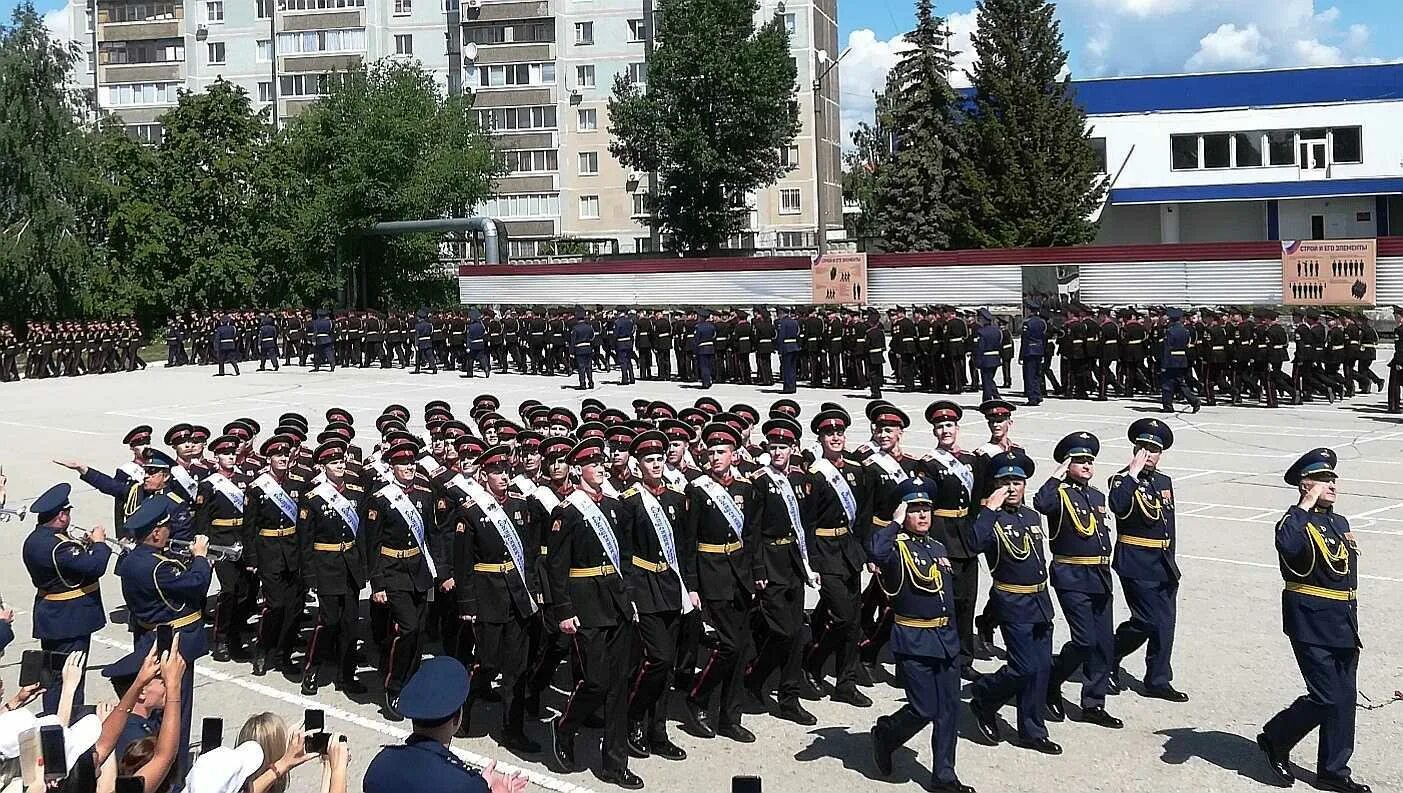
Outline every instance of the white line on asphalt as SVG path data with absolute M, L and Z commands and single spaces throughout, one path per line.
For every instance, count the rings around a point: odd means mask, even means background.
M 1362 518 L 1372 516 L 1381 512 L 1403 508 L 1403 504 L 1395 503 L 1391 503 L 1387 505 L 1352 515 L 1350 519 Z
M 1280 565 L 1222 558 L 1184 554 L 1179 554 L 1179 557 L 1201 561 L 1206 561 L 1245 566 L 1275 570 L 1279 570 Z M 1391 583 L 1403 583 L 1403 578 L 1397 578 L 1382 576 L 1360 574 L 1358 578 Z
M 55 427 L 47 425 L 10 421 L 0 421 L 1 424 L 23 428 L 59 432 L 66 432 L 85 435 L 101 436 L 107 433 L 84 430 L 68 427 Z

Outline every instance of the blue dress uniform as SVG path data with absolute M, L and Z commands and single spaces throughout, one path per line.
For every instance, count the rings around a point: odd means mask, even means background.
M 578 377 L 580 390 L 594 387 L 593 376 L 593 342 L 596 329 L 587 321 L 583 309 L 575 309 L 575 322 L 569 333 L 570 350 L 573 356 Z
M 478 771 L 469 768 L 444 744 L 416 730 L 402 745 L 386 746 L 373 758 L 366 771 L 363 783 L 364 793 L 488 793 L 488 784 Z M 467 696 L 470 676 L 461 663 L 450 656 L 440 656 L 425 661 L 405 686 L 398 703 L 402 713 L 417 725 L 434 727 L 456 718 Z
M 486 341 L 487 331 L 479 313 L 474 309 L 469 312 L 469 324 L 467 328 L 467 359 L 464 363 L 464 372 L 463 377 L 473 377 L 475 366 L 482 365 L 484 377 L 490 377 L 491 367 L 486 348 Z
M 1361 645 L 1356 596 L 1359 551 L 1346 518 L 1334 511 L 1334 504 L 1316 503 L 1307 508 L 1291 506 L 1276 527 L 1276 547 L 1285 587 L 1282 596 L 1283 625 L 1308 691 L 1269 721 L 1257 739 L 1280 782 L 1289 785 L 1294 779 L 1289 762 L 1289 751 L 1312 729 L 1320 728 L 1316 787 L 1350 793 L 1368 793 L 1368 786 L 1352 781 L 1348 763 L 1354 748 L 1357 667 Z M 1317 448 L 1301 457 L 1285 474 L 1286 483 L 1298 486 L 1305 480 L 1333 482 L 1337 458 L 1333 449 Z
M 615 353 L 621 370 L 621 385 L 629 385 L 635 382 L 633 359 L 637 330 L 637 326 L 632 311 L 616 319 L 613 326 L 614 344 Z
M 1165 330 L 1162 362 L 1160 375 L 1162 411 L 1173 412 L 1173 400 L 1176 392 L 1182 392 L 1195 414 L 1200 408 L 1200 404 L 1190 380 L 1189 361 L 1189 349 L 1192 344 L 1192 334 L 1182 323 L 1182 311 L 1177 308 L 1169 308 L 1168 313 L 1170 324 Z
M 1117 522 L 1117 542 L 1112 566 L 1120 578 L 1131 617 L 1116 628 L 1115 671 L 1123 658 L 1147 642 L 1147 670 L 1144 682 L 1147 695 L 1173 701 L 1187 701 L 1187 695 L 1172 689 L 1171 656 L 1175 631 L 1177 594 L 1180 572 L 1175 559 L 1175 527 L 1174 504 L 1171 478 L 1159 471 L 1146 469 L 1136 478 L 1123 471 L 1111 477 L 1108 502 Z M 1127 436 L 1132 443 L 1167 450 L 1173 445 L 1173 434 L 1169 427 L 1156 419 L 1140 419 L 1131 425 Z
M 1112 548 L 1105 497 L 1095 486 L 1068 479 L 1049 478 L 1034 497 L 1034 507 L 1046 517 L 1052 561 L 1050 578 L 1071 636 L 1054 660 L 1048 691 L 1048 708 L 1059 720 L 1062 716 L 1061 686 L 1076 670 L 1082 669 L 1083 681 L 1080 703 L 1086 721 L 1118 729 L 1123 724 L 1104 712 L 1114 657 L 1113 588 L 1110 568 Z M 1055 447 L 1054 461 L 1093 461 L 1100 449 L 1099 439 L 1091 433 L 1077 432 L 1064 437 Z
M 800 329 L 798 321 L 786 311 L 783 311 L 776 324 L 776 343 L 780 356 L 782 393 L 797 393 L 797 370 L 800 347 L 799 337 Z
M 980 324 L 976 332 L 976 344 L 975 353 L 981 381 L 982 397 L 985 401 L 1000 398 L 995 377 L 1002 361 L 1002 333 L 987 308 L 980 308 L 978 314 Z
M 428 319 L 427 312 L 421 309 L 418 314 L 417 321 L 413 330 L 415 355 L 414 373 L 419 373 L 423 365 L 427 362 L 431 373 L 437 374 L 438 361 L 433 348 L 434 341 L 433 337 L 434 329 L 432 324 Z
M 170 506 L 171 538 L 181 540 L 194 540 L 193 515 L 188 500 L 179 491 L 177 483 L 169 478 L 171 469 L 176 465 L 175 461 L 163 452 L 149 448 L 143 453 L 145 472 L 163 470 L 168 474 L 167 482 L 157 491 L 146 491 L 143 482 L 135 482 L 127 479 L 119 480 L 91 467 L 79 476 L 81 480 L 103 493 L 113 497 L 124 523 L 116 528 L 118 536 L 124 538 L 131 536 L 124 524 L 135 511 L 147 501 L 155 499 L 168 501 Z
M 42 650 L 59 653 L 89 653 L 91 634 L 101 629 L 106 623 L 99 582 L 106 569 L 112 551 L 105 543 L 90 544 L 69 538 L 62 529 L 49 525 L 60 521 L 63 512 L 72 509 L 69 501 L 70 485 L 63 483 L 49 489 L 31 504 L 30 511 L 36 513 L 38 525 L 23 541 L 22 558 L 36 591 L 33 609 L 33 636 L 40 641 Z M 45 692 L 43 706 L 46 713 L 56 712 L 60 695 L 60 687 L 54 686 Z M 81 680 L 74 699 L 74 706 L 82 708 L 84 688 Z
M 933 769 L 930 790 L 973 793 L 973 789 L 961 784 L 955 772 L 960 684 L 959 661 L 961 653 L 958 633 L 955 627 L 950 564 L 943 544 L 926 532 L 916 533 L 893 521 L 882 527 L 870 538 L 869 559 L 881 567 L 881 580 L 896 612 L 890 643 L 908 703 L 890 716 L 879 717 L 872 731 L 874 755 L 882 776 L 891 774 L 891 753 L 928 724 L 932 724 Z M 932 504 L 925 480 L 916 476 L 901 483 L 899 500 L 906 505 L 908 520 L 918 511 L 930 512 Z
M 238 357 L 238 332 L 228 316 L 224 314 L 214 331 L 213 343 L 217 357 L 218 369 L 216 376 L 224 376 L 226 363 L 232 365 L 236 376 L 240 374 Z
M 171 525 L 171 505 L 166 501 L 154 499 L 146 502 L 128 519 L 127 526 L 133 539 L 142 544 L 118 559 L 114 570 L 120 578 L 134 638 L 134 650 L 144 656 L 156 641 L 156 627 L 169 624 L 179 637 L 179 650 L 188 665 L 182 681 L 180 749 L 177 766 L 178 779 L 190 768 L 189 752 L 193 698 L 193 681 L 195 662 L 209 651 L 203 621 L 203 610 L 212 575 L 210 563 L 203 556 L 187 559 L 170 555 L 163 550 L 143 543 L 154 530 Z
M 335 370 L 335 343 L 334 326 L 325 309 L 318 309 L 317 318 L 312 321 L 310 330 L 315 351 L 313 365 L 313 371 L 319 371 L 323 362 L 328 363 L 331 372 Z
M 1029 747 L 1048 754 L 1061 754 L 1061 747 L 1049 740 L 1042 713 L 1052 666 L 1052 634 L 1053 606 L 1047 590 L 1047 574 L 1040 516 L 1032 509 L 1022 505 L 994 510 L 982 507 L 973 527 L 979 550 L 985 554 L 992 580 L 990 599 L 1008 651 L 1008 663 L 994 674 L 982 676 L 972 684 L 970 706 L 982 733 L 994 743 L 999 739 L 995 713 L 1003 704 L 1016 695 L 1019 738 Z M 1027 479 L 1034 471 L 1034 463 L 1023 453 L 1016 449 L 997 454 L 989 461 L 994 480 Z
M 274 372 L 279 370 L 278 328 L 271 315 L 264 315 L 258 331 L 259 347 L 260 352 L 259 371 L 264 371 L 267 363 L 271 361 Z
M 1043 398 L 1042 370 L 1049 328 L 1047 321 L 1038 315 L 1040 303 L 1030 300 L 1025 304 L 1030 313 L 1023 325 L 1020 353 L 1025 396 L 1029 407 L 1039 405 Z
M 712 384 L 712 377 L 715 353 L 716 328 L 709 318 L 709 312 L 700 309 L 697 313 L 698 319 L 693 330 L 691 347 L 696 359 L 698 377 L 702 388 L 710 388 Z

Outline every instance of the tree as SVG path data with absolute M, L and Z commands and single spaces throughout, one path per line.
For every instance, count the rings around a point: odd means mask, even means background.
M 780 155 L 798 134 L 797 71 L 790 54 L 788 33 L 779 14 L 757 29 L 753 21 L 759 5 L 753 0 L 660 0 L 656 36 L 661 43 L 647 64 L 646 89 L 621 75 L 616 79 L 609 104 L 611 152 L 626 168 L 658 173 L 660 188 L 652 209 L 661 228 L 671 237 L 671 246 L 687 254 L 714 249 L 746 224 L 745 194 L 774 183 L 788 170 Z
M 293 120 L 287 131 L 288 157 L 302 180 L 285 198 L 296 206 L 287 212 L 305 261 L 325 263 L 345 290 L 345 301 L 360 306 L 411 305 L 443 302 L 456 296 L 456 273 L 438 272 L 438 234 L 397 237 L 371 237 L 367 232 L 375 222 L 467 215 L 490 195 L 492 180 L 501 170 L 493 159 L 490 141 L 478 126 L 469 96 L 444 96 L 432 75 L 417 63 L 383 61 L 331 78 L 330 93 Z
M 1095 225 L 1088 219 L 1104 196 L 1096 156 L 1089 142 L 1085 114 L 1070 95 L 1070 79 L 1064 72 L 1067 57 L 1053 5 L 1043 0 L 980 0 L 973 44 L 977 59 L 971 76 L 975 99 L 963 135 L 966 158 L 960 170 L 961 209 L 956 240 L 963 247 L 1055 246 L 1088 243 L 1095 238 Z
M 890 114 L 885 96 L 878 94 L 875 98 L 874 123 L 860 122 L 851 135 L 854 148 L 844 154 L 843 193 L 845 200 L 856 202 L 860 212 L 844 216 L 848 238 L 881 245 L 880 234 L 881 195 L 878 188 L 879 173 L 885 167 L 890 154 Z
M 950 241 L 952 175 L 959 159 L 957 121 L 960 100 L 947 81 L 952 64 L 943 20 L 934 16 L 931 0 L 917 0 L 915 29 L 906 37 L 912 46 L 888 74 L 885 93 L 891 134 L 891 149 L 877 172 L 874 201 L 877 212 L 877 224 L 885 250 L 898 251 L 943 249 Z

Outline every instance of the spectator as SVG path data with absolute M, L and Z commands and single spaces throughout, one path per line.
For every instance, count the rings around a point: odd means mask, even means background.
M 131 745 L 121 757 L 116 766 L 117 776 L 138 776 L 143 779 L 143 793 L 166 793 L 170 788 L 169 773 L 176 760 L 180 744 L 181 720 L 177 718 L 162 718 L 158 736 L 142 738 Z M 174 713 L 178 713 L 181 705 L 181 697 L 187 695 L 181 684 L 188 664 L 179 651 L 181 636 L 177 635 L 170 651 L 160 661 L 159 670 L 165 692 L 165 706 Z M 128 715 L 119 709 L 116 713 L 121 717 Z
M 5 650 L 14 638 L 13 624 L 14 614 L 13 610 L 9 606 L 0 601 L 0 657 L 2 657 Z
M 115 756 L 120 759 L 132 744 L 144 737 L 155 738 L 161 725 L 166 699 L 164 683 L 154 656 L 155 645 L 147 654 L 133 652 L 105 667 L 101 674 L 109 679 L 128 712 L 113 749 Z M 154 671 L 146 670 L 144 662 L 155 667 Z
M 273 713 L 266 712 L 249 718 L 239 732 L 238 744 L 254 741 L 261 747 L 263 760 L 260 769 L 248 780 L 247 793 L 282 793 L 286 790 L 290 773 L 295 768 L 317 758 L 319 754 L 306 752 L 305 735 L 299 731 L 292 731 L 281 717 Z M 324 793 L 346 793 L 346 769 L 350 755 L 343 736 L 331 735 L 328 742 L 328 751 L 324 758 L 320 790 Z

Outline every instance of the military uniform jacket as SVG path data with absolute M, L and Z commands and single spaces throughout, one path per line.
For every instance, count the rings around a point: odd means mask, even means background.
M 743 356 L 748 356 L 752 351 L 754 344 L 754 328 L 748 319 L 742 318 L 735 323 L 732 335 L 732 346 L 736 353 Z
M 158 625 L 169 624 L 180 634 L 180 652 L 186 659 L 193 659 L 204 655 L 208 647 L 202 617 L 212 573 L 209 561 L 202 557 L 182 559 L 143 544 L 124 554 L 117 561 L 115 571 L 122 581 L 122 591 L 134 632 L 152 632 Z
M 1047 322 L 1042 317 L 1034 315 L 1028 318 L 1023 324 L 1022 337 L 1022 343 L 1020 349 L 1020 360 L 1026 360 L 1032 358 L 1040 358 L 1045 355 L 1048 332 Z
M 621 493 L 621 530 L 628 535 L 632 558 L 624 560 L 626 567 L 625 573 L 635 603 L 640 613 L 656 613 L 677 612 L 682 608 L 682 592 L 677 573 L 668 563 L 656 530 L 643 502 L 642 491 L 646 484 L 639 481 Z M 673 542 L 682 578 L 689 592 L 697 591 L 696 539 L 688 533 L 690 529 L 687 517 L 687 499 L 683 489 L 665 485 L 660 489 L 648 489 L 658 502 L 673 529 Z
M 972 527 L 973 519 L 971 512 L 972 492 L 958 473 L 936 457 L 930 456 L 922 460 L 921 467 L 931 484 L 929 490 L 932 500 L 932 515 L 930 533 L 935 539 L 940 540 L 948 555 L 954 558 L 967 559 L 976 557 L 979 553 Z M 968 475 L 972 483 L 977 470 L 978 456 L 966 451 L 957 451 L 952 453 L 956 460 L 969 468 Z
M 866 531 L 870 528 L 869 504 L 863 487 L 865 480 L 860 463 L 845 456 L 833 464 L 853 494 L 855 514 L 850 522 L 840 496 L 816 462 L 808 467 L 804 483 L 805 496 L 800 503 L 805 513 L 805 525 L 813 528 L 814 538 L 809 542 L 810 566 L 818 574 L 848 575 L 860 573 L 866 559 L 863 545 Z
M 978 356 L 977 361 L 979 368 L 997 368 L 1001 362 L 1002 335 L 998 327 L 992 324 L 987 324 L 979 327 L 976 331 L 976 352 Z
M 366 503 L 365 537 L 372 591 L 411 591 L 426 592 L 434 586 L 436 576 L 431 573 L 424 553 L 431 553 L 439 581 L 451 574 L 451 560 L 442 545 L 434 518 L 437 501 L 427 487 L 413 484 L 400 486 L 412 507 L 419 512 L 424 528 L 424 545 L 421 549 L 406 518 L 392 503 L 384 488 L 377 490 Z
M 568 486 L 564 492 L 556 491 L 548 481 L 539 485 L 531 496 L 526 497 L 527 507 L 528 535 L 527 542 L 536 549 L 536 577 L 540 587 L 538 593 L 543 604 L 548 605 L 554 602 L 550 586 L 548 537 L 553 520 L 553 515 L 556 508 L 573 490 L 573 486 Z
M 1286 330 L 1280 323 L 1271 322 L 1265 326 L 1265 337 L 1268 348 L 1267 355 L 1267 360 L 1272 363 L 1283 363 L 1289 359 L 1288 347 L 1289 341 Z
M 915 324 L 908 318 L 904 317 L 896 321 L 892 331 L 892 339 L 894 351 L 901 355 L 913 354 L 917 353 L 917 338 L 918 332 Z
M 715 478 L 709 473 L 701 473 L 684 488 L 688 503 L 688 530 L 697 542 L 697 591 L 704 600 L 731 600 L 739 593 L 751 594 L 754 590 L 755 557 L 760 542 L 758 525 L 759 509 L 754 486 L 743 477 L 733 477 L 728 481 L 716 480 L 743 513 L 744 520 L 738 537 L 722 511 L 697 481 L 703 477 Z
M 172 479 L 160 490 L 153 492 L 146 491 L 141 483 L 129 480 L 119 481 L 94 468 L 90 468 L 79 478 L 101 492 L 114 498 L 121 513 L 122 523 L 118 528 L 118 537 L 127 537 L 124 528 L 125 521 L 147 498 L 162 497 L 169 498 L 172 503 L 170 515 L 172 539 L 189 540 L 194 538 L 193 519 L 189 501 L 174 489 L 179 486 Z
M 1117 541 L 1112 568 L 1122 577 L 1154 581 L 1176 581 L 1181 577 L 1175 558 L 1175 526 L 1172 482 L 1168 476 L 1160 472 L 1147 470 L 1137 479 L 1122 471 L 1111 478 L 1108 496 L 1109 508 L 1117 518 Z
M 755 320 L 753 324 L 756 350 L 757 354 L 767 355 L 773 352 L 775 348 L 776 334 L 774 323 L 767 317 L 762 317 Z
M 865 343 L 864 353 L 870 365 L 881 365 L 884 361 L 884 354 L 886 350 L 886 342 L 884 330 L 881 325 L 879 323 L 868 326 L 864 333 Z
M 194 501 L 195 523 L 195 533 L 208 535 L 212 544 L 227 545 L 242 541 L 245 537 L 243 529 L 244 515 L 247 505 L 246 493 L 243 505 L 232 502 L 230 496 L 214 485 L 212 474 L 201 479 L 197 487 Z M 245 492 L 246 483 L 244 475 L 236 469 L 227 475 L 221 474 L 240 492 Z
M 613 563 L 596 533 L 579 509 L 566 499 L 554 511 L 546 542 L 549 549 L 546 566 L 553 598 L 552 609 L 557 622 L 576 617 L 583 628 L 599 628 L 617 626 L 633 619 L 633 606 L 623 570 L 613 569 Z M 631 557 L 632 551 L 627 532 L 621 529 L 622 506 L 616 498 L 602 495 L 593 501 L 606 520 L 618 546 L 620 564 Z
M 895 655 L 953 659 L 960 654 L 960 642 L 954 619 L 953 596 L 953 578 L 950 574 L 950 564 L 943 544 L 929 535 L 906 534 L 898 524 L 892 523 L 878 530 L 873 536 L 869 550 L 870 559 L 879 566 L 883 590 L 890 598 L 895 617 L 891 632 L 891 649 Z
M 366 769 L 363 785 L 364 793 L 488 793 L 489 787 L 479 772 L 469 768 L 450 749 L 434 739 L 419 735 L 410 735 L 403 745 L 383 747 Z
M 1378 334 L 1372 324 L 1366 322 L 1363 326 L 1357 329 L 1359 333 L 1357 360 L 1373 363 L 1377 356 Z
M 863 461 L 863 470 L 865 474 L 864 488 L 869 500 L 870 530 L 874 531 L 890 523 L 897 502 L 896 487 L 902 479 L 898 479 L 876 462 L 878 453 L 874 453 Z M 918 475 L 923 469 L 922 461 L 916 458 L 904 455 L 896 460 L 906 477 Z
M 1053 555 L 1050 571 L 1051 583 L 1058 591 L 1108 595 L 1112 591 L 1111 568 L 1112 545 L 1104 494 L 1093 487 L 1072 481 L 1049 478 L 1034 496 L 1034 507 L 1047 518 L 1050 549 Z
M 973 526 L 979 551 L 985 554 L 992 580 L 990 600 L 998 616 L 996 621 L 1009 624 L 1052 622 L 1054 612 L 1047 586 L 1048 578 L 1040 517 L 1033 509 L 1021 505 L 1013 508 L 1005 507 L 994 511 L 982 506 Z
M 298 534 L 298 507 L 304 495 L 310 488 L 311 471 L 293 463 L 285 473 L 280 483 L 269 472 L 268 476 L 280 485 L 291 501 L 294 516 L 289 517 L 264 488 L 257 484 L 260 474 L 253 476 L 245 489 L 246 501 L 243 524 L 243 563 L 249 567 L 260 568 L 265 574 L 276 575 L 301 569 L 301 553 Z
M 760 547 L 754 555 L 754 580 L 803 587 L 807 581 L 803 559 L 789 513 L 780 487 L 787 487 L 794 496 L 798 505 L 800 526 L 796 529 L 805 533 L 804 541 L 809 548 L 813 547 L 814 533 L 812 524 L 805 521 L 803 508 L 805 477 L 801 471 L 791 469 L 784 474 L 780 484 L 763 469 L 749 475 L 759 504 L 757 522 Z
M 454 511 L 453 569 L 455 573 L 455 593 L 460 612 L 487 623 L 505 623 L 512 619 L 525 619 L 531 616 L 539 587 L 536 581 L 536 548 L 532 546 L 528 522 L 528 504 L 524 499 L 509 494 L 500 504 L 520 540 L 526 569 L 523 575 L 517 571 L 511 555 L 496 525 L 478 505 L 469 498 Z
M 37 639 L 65 639 L 91 635 L 106 624 L 99 583 L 111 556 L 111 548 L 104 543 L 86 544 L 39 525 L 24 538 L 21 557 L 36 591 L 33 612 L 33 636 Z
M 1275 542 L 1285 586 L 1282 597 L 1284 631 L 1293 641 L 1333 648 L 1362 648 L 1354 593 L 1357 588 L 1359 551 L 1346 518 L 1325 507 L 1315 507 L 1308 511 L 1292 505 L 1277 525 Z
M 1189 351 L 1192 345 L 1192 335 L 1188 328 L 1179 323 L 1169 325 L 1164 333 L 1162 367 L 1166 370 L 1178 370 L 1187 369 L 1189 365 Z
M 364 538 L 364 512 L 365 490 L 347 481 L 341 493 L 352 504 L 360 518 L 360 527 L 354 530 L 321 495 L 315 492 L 315 485 L 309 482 L 301 500 L 297 533 L 301 547 L 303 568 L 307 585 L 322 595 L 357 595 L 367 580 L 367 543 Z

